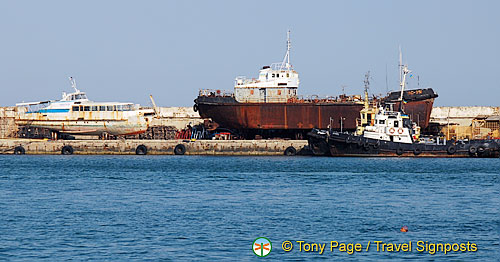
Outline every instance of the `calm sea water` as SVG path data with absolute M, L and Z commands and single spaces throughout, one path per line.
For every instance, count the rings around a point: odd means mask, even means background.
M 30 156 L 0 155 L 0 260 L 15 261 L 109 260 L 114 261 L 144 260 L 157 261 L 225 260 L 230 261 L 271 260 L 275 261 L 332 260 L 372 261 L 392 258 L 398 260 L 499 261 L 500 211 L 500 159 L 388 159 L 305 157 L 207 157 L 185 156 Z M 476 243 L 478 252 L 428 254 L 415 251 L 415 242 L 420 240 L 432 243 Z M 361 243 L 365 248 L 368 241 L 372 241 L 370 250 L 350 255 L 329 250 L 330 241 Z M 376 252 L 373 241 L 399 243 L 413 242 L 413 252 Z M 258 237 L 268 237 L 274 246 L 266 258 L 257 258 L 252 251 L 252 242 Z M 300 252 L 296 241 L 328 243 L 324 254 Z M 288 239 L 295 245 L 291 252 L 284 252 L 280 243 Z M 403 225 L 408 225 L 409 233 L 398 232 Z

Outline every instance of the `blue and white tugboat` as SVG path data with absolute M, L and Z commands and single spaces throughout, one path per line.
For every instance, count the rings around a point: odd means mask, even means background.
M 438 137 L 420 137 L 420 127 L 410 119 L 408 115 L 404 113 L 403 104 L 403 95 L 406 77 L 410 72 L 405 64 L 401 69 L 401 92 L 399 109 L 395 111 L 390 104 L 383 107 L 369 106 L 367 99 L 364 108 L 361 113 L 356 133 L 336 132 L 331 130 L 321 130 L 315 129 L 308 133 L 309 146 L 315 155 L 347 156 L 384 157 L 392 156 L 425 157 L 500 157 L 500 140 L 448 140 Z M 365 97 L 367 94 L 368 77 L 365 83 Z

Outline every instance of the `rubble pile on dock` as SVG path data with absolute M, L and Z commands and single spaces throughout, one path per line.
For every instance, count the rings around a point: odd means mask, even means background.
M 430 124 L 432 127 L 431 132 L 436 133 L 440 133 L 448 139 L 496 139 L 500 138 L 500 107 L 488 107 L 484 106 L 464 107 L 459 106 L 457 107 L 435 107 L 432 111 Z

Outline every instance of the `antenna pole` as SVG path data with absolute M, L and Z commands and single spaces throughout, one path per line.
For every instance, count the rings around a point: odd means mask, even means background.
M 405 87 L 406 77 L 407 74 L 411 72 L 408 68 L 407 65 L 404 65 L 402 71 L 402 80 L 400 84 L 401 88 L 401 94 L 399 99 L 400 103 L 400 104 L 399 108 L 401 112 L 403 108 L 404 99 L 403 101 L 403 99 Z
M 290 51 L 291 47 L 290 34 L 290 30 L 288 30 L 287 35 L 287 67 L 289 67 L 290 63 Z
M 291 45 L 290 34 L 290 30 L 288 30 L 287 33 L 287 50 L 285 56 L 281 65 L 280 70 L 282 70 L 285 68 L 289 70 L 291 66 L 290 63 L 290 53 Z
M 345 88 L 348 86 L 344 85 L 341 85 L 343 95 L 345 96 L 346 95 L 345 90 Z
M 369 71 L 365 74 L 365 78 L 364 83 L 365 84 L 364 88 L 365 102 L 364 100 L 365 106 L 365 108 L 368 108 L 369 104 L 368 94 L 369 84 L 370 84 L 369 81 L 370 71 Z
M 386 93 L 389 93 L 388 81 L 388 77 L 387 64 L 386 65 L 385 69 L 386 73 L 386 77 L 385 75 L 386 79 L 385 78 L 386 81 Z
M 75 92 L 78 92 L 76 93 L 80 92 L 76 87 L 76 81 L 73 77 L 69 77 L 70 82 L 72 86 L 73 89 L 74 87 Z
M 401 45 L 399 45 L 399 79 L 400 83 L 401 83 L 403 76 L 403 59 L 402 54 Z

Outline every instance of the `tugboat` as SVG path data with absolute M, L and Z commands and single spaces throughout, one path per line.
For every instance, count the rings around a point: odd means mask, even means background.
M 385 107 L 370 107 L 367 97 L 368 77 L 365 81 L 365 107 L 361 112 L 361 116 L 355 133 L 341 132 L 315 129 L 308 133 L 309 146 L 315 155 L 347 156 L 382 157 L 402 156 L 413 157 L 500 157 L 500 140 L 449 140 L 439 137 L 420 137 L 420 128 L 404 111 L 404 102 L 403 95 L 407 73 L 411 72 L 405 64 L 400 70 L 401 78 L 401 94 L 399 98 L 399 107 L 397 111 L 393 110 L 394 104 L 385 104 Z

